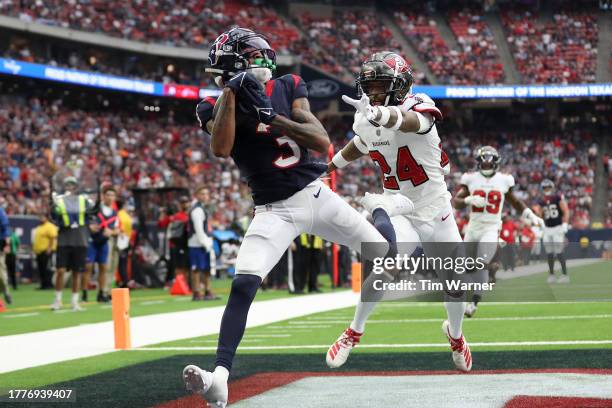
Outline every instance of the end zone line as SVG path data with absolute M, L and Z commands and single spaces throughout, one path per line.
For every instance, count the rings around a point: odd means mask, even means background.
M 472 346 L 477 347 L 512 346 L 537 346 L 560 345 L 603 345 L 612 344 L 612 340 L 577 340 L 575 341 L 540 341 L 506 342 L 478 342 L 468 343 Z M 449 343 L 413 343 L 411 344 L 360 344 L 358 348 L 429 348 L 433 347 L 448 348 Z M 297 345 L 275 346 L 249 346 L 239 347 L 239 350 L 287 350 L 310 349 L 325 349 L 329 348 L 329 344 L 323 345 Z M 170 346 L 168 347 L 152 347 L 134 348 L 124 351 L 215 351 L 218 347 L 192 347 Z

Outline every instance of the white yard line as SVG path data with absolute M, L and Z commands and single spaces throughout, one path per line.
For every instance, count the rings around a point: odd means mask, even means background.
M 98 355 L 114 351 L 113 323 L 109 321 L 66 328 L 0 337 L 0 373 L 8 372 L 53 363 Z M 224 306 L 185 311 L 151 315 L 131 318 L 132 347 L 137 347 L 218 333 Z M 349 291 L 338 292 L 254 302 L 247 323 L 247 327 L 255 327 L 316 313 L 354 306 L 358 299 L 357 295 Z
M 519 347 L 523 346 L 527 347 L 536 346 L 565 345 L 612 345 L 612 340 L 578 340 L 574 341 L 529 341 L 507 342 L 469 342 L 470 346 L 477 347 L 515 346 Z M 409 343 L 407 344 L 359 344 L 358 348 L 449 348 L 449 343 Z M 274 350 L 289 350 L 312 349 L 319 349 L 324 350 L 329 348 L 330 344 L 324 345 L 296 345 L 274 346 L 249 346 L 239 347 L 239 350 L 263 351 Z M 215 351 L 217 347 L 147 347 L 131 349 L 133 351 Z
M 569 315 L 547 316 L 523 316 L 501 317 L 477 317 L 473 319 L 464 319 L 464 322 L 495 321 L 515 321 L 538 320 L 564 320 L 587 319 L 608 319 L 612 318 L 612 314 L 596 314 L 594 315 Z M 367 324 L 416 323 L 437 323 L 441 322 L 442 318 L 428 318 L 426 319 L 369 319 Z M 323 323 L 334 324 L 347 323 L 347 320 L 329 320 L 325 319 L 320 321 L 313 319 L 307 321 L 312 324 Z M 298 325 L 305 323 L 301 320 L 287 322 L 291 325 L 295 324 Z

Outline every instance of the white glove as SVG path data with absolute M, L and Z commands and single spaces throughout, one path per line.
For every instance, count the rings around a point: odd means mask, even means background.
M 563 223 L 562 226 L 562 230 L 565 235 L 568 232 L 569 228 L 568 224 L 567 223 Z
M 486 201 L 484 197 L 480 196 L 476 196 L 470 195 L 471 196 L 467 196 L 464 200 L 465 204 L 469 206 L 471 205 L 477 207 L 483 207 L 486 203 Z
M 543 228 L 545 224 L 544 225 L 544 220 L 533 213 L 533 211 L 529 208 L 525 208 L 521 216 L 524 220 L 526 220 L 530 221 L 532 225 L 538 225 Z
M 354 107 L 356 111 L 361 113 L 366 119 L 373 121 L 376 117 L 377 111 L 375 108 L 370 105 L 370 101 L 368 96 L 364 93 L 360 100 L 353 99 L 346 95 L 341 95 L 344 102 Z

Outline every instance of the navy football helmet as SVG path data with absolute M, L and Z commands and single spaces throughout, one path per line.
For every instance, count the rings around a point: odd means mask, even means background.
M 276 68 L 276 54 L 264 36 L 249 29 L 238 27 L 221 34 L 213 43 L 209 51 L 208 64 L 204 71 L 220 75 L 225 81 L 236 74 L 249 68 L 258 67 L 268 68 L 273 72 Z M 257 58 L 252 58 L 255 53 Z

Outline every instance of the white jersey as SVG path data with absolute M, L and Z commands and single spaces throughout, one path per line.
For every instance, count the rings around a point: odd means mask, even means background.
M 473 196 L 480 196 L 485 198 L 486 204 L 482 207 L 471 206 L 469 225 L 480 224 L 501 225 L 502 209 L 504 204 L 505 194 L 515 185 L 514 176 L 497 172 L 492 177 L 487 177 L 478 172 L 472 173 L 466 173 L 462 175 L 460 183 L 468 188 L 469 194 Z
M 422 127 L 418 133 L 408 133 L 383 127 L 375 127 L 359 111 L 355 115 L 353 129 L 356 134 L 355 145 L 363 153 L 368 153 L 380 168 L 383 174 L 383 186 L 385 194 L 392 194 L 401 193 L 413 201 L 416 211 L 432 203 L 437 199 L 449 195 L 443 175 L 448 174 L 448 159 L 446 155 L 441 149 L 441 142 L 436 129 L 435 119 L 441 119 L 441 114 L 431 99 L 422 93 L 408 97 L 400 107 L 402 111 L 412 110 L 422 115 Z

